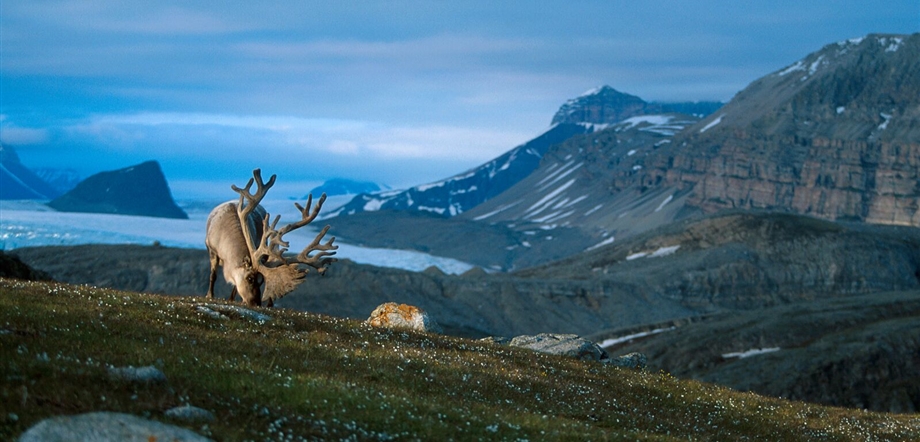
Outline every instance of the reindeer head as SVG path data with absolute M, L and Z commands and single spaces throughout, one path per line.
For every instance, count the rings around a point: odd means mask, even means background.
M 253 176 L 243 189 L 233 185 L 232 189 L 240 195 L 236 209 L 250 254 L 251 272 L 247 270 L 243 281 L 239 281 L 236 285 L 245 303 L 258 306 L 264 301 L 270 305 L 276 300 L 291 292 L 302 282 L 308 271 L 304 266 L 314 267 L 320 274 L 324 274 L 328 265 L 337 259 L 329 257 L 336 253 L 337 245 L 333 245 L 334 237 L 321 245 L 321 241 L 330 228 L 328 224 L 296 257 L 284 257 L 290 244 L 282 238 L 287 233 L 307 225 L 316 218 L 326 197 L 324 192 L 311 212 L 312 195 L 309 195 L 305 206 L 294 203 L 302 219 L 278 229 L 276 227 L 280 219 L 280 214 L 269 224 L 270 214 L 265 213 L 261 221 L 261 229 L 248 229 L 249 219 L 275 181 L 277 175 L 272 175 L 267 183 L 263 182 L 260 169 L 254 169 Z M 257 186 L 255 193 L 251 193 L 250 189 L 254 182 Z M 253 230 L 262 236 L 254 239 Z M 264 281 L 265 291 L 259 291 Z M 314 255 L 309 254 L 315 251 L 319 252 Z
M 262 292 L 261 288 L 264 281 L 263 275 L 249 264 L 244 266 L 244 271 L 239 274 L 239 280 L 235 282 L 234 286 L 245 304 L 252 306 L 261 306 L 262 296 Z

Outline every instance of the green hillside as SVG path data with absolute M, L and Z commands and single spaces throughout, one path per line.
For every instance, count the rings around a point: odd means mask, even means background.
M 371 328 L 360 322 L 281 309 L 255 309 L 270 319 L 255 317 L 231 304 L 200 298 L 168 297 L 53 283 L 0 279 L 0 439 L 11 440 L 45 417 L 99 411 L 117 411 L 180 425 L 217 440 L 314 440 L 319 439 L 406 440 L 920 440 L 920 416 L 883 414 L 820 406 L 763 397 L 698 382 L 678 380 L 665 373 L 634 371 L 452 337 Z M 166 375 L 166 382 L 135 382 L 111 376 L 110 367 L 157 366 Z M 211 411 L 217 419 L 208 423 L 187 423 L 164 416 L 164 410 L 187 404 Z

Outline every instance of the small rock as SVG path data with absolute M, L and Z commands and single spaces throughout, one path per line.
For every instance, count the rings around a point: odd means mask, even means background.
M 231 313 L 255 321 L 262 323 L 270 321 L 272 317 L 268 315 L 243 307 L 235 305 L 211 304 L 200 306 L 211 310 L 216 313 L 219 312 L 225 314 Z
M 210 422 L 215 420 L 214 414 L 207 410 L 187 404 L 186 405 L 169 409 L 164 414 L 169 417 L 180 420 L 190 422 Z
M 199 312 L 215 319 L 227 320 L 229 317 L 219 312 L 213 310 L 207 306 L 203 305 L 198 305 L 195 309 Z
M 479 342 L 489 343 L 499 345 L 507 345 L 511 342 L 511 338 L 503 337 L 492 336 L 479 339 Z
M 602 362 L 615 366 L 636 369 L 642 369 L 646 368 L 647 362 L 647 357 L 642 353 L 635 352 L 605 360 Z
M 404 304 L 397 304 L 393 302 L 389 302 L 378 306 L 371 314 L 366 322 L 370 325 L 376 327 L 410 329 L 425 332 L 441 333 L 441 329 L 430 317 L 427 313 L 417 307 Z
M 166 378 L 165 374 L 154 366 L 136 367 L 129 366 L 125 367 L 112 367 L 108 370 L 111 376 L 121 379 L 133 382 L 152 383 L 166 382 Z
M 189 430 L 175 426 L 122 413 L 96 412 L 72 416 L 60 416 L 42 420 L 20 436 L 19 442 L 58 442 L 71 441 L 120 442 L 124 441 L 148 442 L 152 440 L 165 441 L 202 442 L 211 440 Z
M 542 333 L 537 335 L 524 335 L 515 337 L 511 339 L 508 345 L 516 347 L 526 348 L 545 353 L 570 357 L 582 360 L 601 361 L 609 358 L 608 354 L 603 349 L 593 342 L 573 334 L 560 334 Z

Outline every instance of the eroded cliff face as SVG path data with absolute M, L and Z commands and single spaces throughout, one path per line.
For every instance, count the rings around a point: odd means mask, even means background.
M 674 187 L 690 192 L 685 204 L 709 213 L 728 208 L 752 208 L 793 212 L 829 219 L 855 220 L 883 224 L 920 226 L 920 33 L 907 36 L 873 35 L 828 46 L 783 69 L 755 81 L 718 112 L 677 136 L 671 145 L 647 157 L 642 171 L 622 170 L 615 174 L 612 187 L 615 192 L 638 185 L 643 188 Z
M 659 183 L 692 189 L 686 203 L 710 213 L 727 208 L 750 208 L 787 211 L 830 219 L 858 220 L 873 223 L 920 226 L 920 143 L 878 142 L 817 138 L 773 137 L 753 136 L 743 131 L 736 131 L 711 149 L 686 151 L 646 159 L 647 176 L 643 178 L 650 184 Z

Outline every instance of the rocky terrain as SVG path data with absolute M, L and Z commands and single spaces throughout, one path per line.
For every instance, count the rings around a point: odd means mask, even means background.
M 710 316 L 675 328 L 668 325 L 652 326 L 630 331 L 634 334 L 658 330 L 654 333 L 610 345 L 607 350 L 618 352 L 640 351 L 647 355 L 652 370 L 663 370 L 683 378 L 691 378 L 762 394 L 831 405 L 903 413 L 916 413 L 920 408 L 920 378 L 917 374 L 920 355 L 920 290 L 903 292 L 885 292 L 783 305 L 752 311 L 736 311 Z M 610 334 L 596 335 L 599 340 Z
M 592 125 L 566 123 L 555 125 L 535 139 L 516 147 L 502 155 L 480 166 L 437 182 L 425 184 L 402 190 L 394 190 L 371 194 L 367 193 L 356 196 L 353 200 L 327 216 L 346 215 L 383 210 L 418 211 L 433 213 L 447 217 L 459 214 L 501 193 L 534 171 L 539 164 L 542 156 L 550 146 L 565 140 L 575 135 L 593 131 Z M 387 222 L 387 216 L 379 216 L 381 222 Z
M 527 177 L 539 166 L 544 155 L 551 147 L 575 136 L 592 133 L 629 118 L 647 115 L 680 112 L 697 115 L 693 122 L 721 107 L 721 102 L 648 103 L 638 97 L 620 92 L 607 85 L 588 92 L 563 104 L 553 118 L 549 129 L 537 137 L 480 166 L 437 182 L 416 186 L 409 189 L 363 194 L 356 197 L 333 215 L 345 215 L 382 210 L 413 211 L 431 212 L 447 217 L 456 216 L 481 204 L 501 194 Z M 381 217 L 381 222 L 387 222 L 386 217 Z
M 719 111 L 676 137 L 673 145 L 646 159 L 642 170 L 636 174 L 620 171 L 612 181 L 612 191 L 617 192 L 641 185 L 649 189 L 674 188 L 690 192 L 686 204 L 709 212 L 727 208 L 756 208 L 808 214 L 829 219 L 859 220 L 872 223 L 920 226 L 920 106 L 920 33 L 907 36 L 875 35 L 829 45 L 791 65 L 755 81 Z
M 72 190 L 48 203 L 48 205 L 56 210 L 68 212 L 109 213 L 116 214 L 186 219 L 189 217 L 174 201 L 159 163 L 155 161 L 149 161 L 137 165 L 113 171 L 101 172 L 89 177 L 81 182 Z

